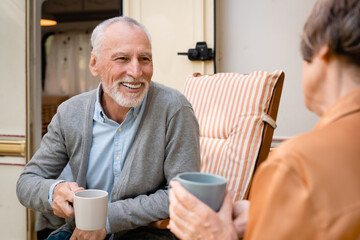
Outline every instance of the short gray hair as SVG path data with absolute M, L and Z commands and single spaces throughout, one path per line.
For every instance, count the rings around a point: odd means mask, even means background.
M 308 18 L 305 24 L 302 36 L 301 45 L 301 52 L 304 60 L 310 62 L 318 51 L 324 45 L 328 46 L 330 54 L 345 57 L 348 61 L 360 66 L 360 0 L 318 0 L 315 4 L 313 9 Z
M 134 19 L 124 16 L 117 16 L 119 17 L 114 17 L 106 20 L 97 25 L 93 31 L 91 37 L 91 45 L 96 56 L 100 55 L 99 51 L 100 47 L 102 44 L 103 40 L 104 32 L 109 25 L 119 22 L 127 23 L 130 26 L 137 26 L 141 28 L 146 34 L 151 44 L 151 37 L 149 32 L 144 25 L 143 25 Z

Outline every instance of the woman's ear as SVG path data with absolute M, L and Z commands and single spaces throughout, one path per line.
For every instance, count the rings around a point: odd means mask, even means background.
M 318 55 L 320 58 L 326 61 L 328 61 L 330 57 L 330 53 L 329 48 L 327 45 L 323 45 L 319 50 Z
M 89 66 L 90 71 L 94 77 L 97 77 L 99 74 L 97 63 L 98 61 L 96 55 L 92 52 L 91 51 L 91 56 Z

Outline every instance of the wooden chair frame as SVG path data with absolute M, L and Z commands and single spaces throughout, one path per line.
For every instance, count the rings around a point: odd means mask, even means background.
M 273 135 L 275 129 L 269 124 L 265 122 L 264 123 L 265 125 L 263 131 L 262 137 L 262 141 L 260 147 L 259 152 L 251 179 L 247 190 L 244 196 L 245 199 L 248 199 L 250 193 L 251 185 L 256 170 L 260 165 L 262 163 L 266 160 L 270 151 L 271 143 L 272 143 Z M 269 108 L 267 112 L 268 115 L 276 122 L 279 107 L 282 90 L 284 81 L 285 75 L 283 72 L 279 77 L 275 86 L 273 92 L 270 102 Z

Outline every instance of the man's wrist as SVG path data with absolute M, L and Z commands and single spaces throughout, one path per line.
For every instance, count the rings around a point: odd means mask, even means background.
M 60 183 L 65 182 L 64 180 L 60 180 L 54 183 L 50 186 L 48 196 L 48 200 L 52 208 L 53 202 L 53 194 L 56 186 Z

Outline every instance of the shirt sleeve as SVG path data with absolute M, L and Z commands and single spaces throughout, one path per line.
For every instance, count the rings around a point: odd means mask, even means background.
M 50 186 L 49 191 L 48 200 L 52 208 L 53 202 L 53 193 L 55 188 L 59 183 L 64 182 L 64 180 L 60 180 L 54 183 Z
M 303 176 L 300 167 L 296 166 L 296 162 L 291 159 L 272 158 L 270 157 L 259 169 L 255 176 L 250 197 L 250 210 L 246 233 L 244 240 L 256 239 L 314 239 L 314 229 L 316 225 L 313 219 L 314 218 L 311 205 L 309 187 L 306 181 L 306 176 Z

